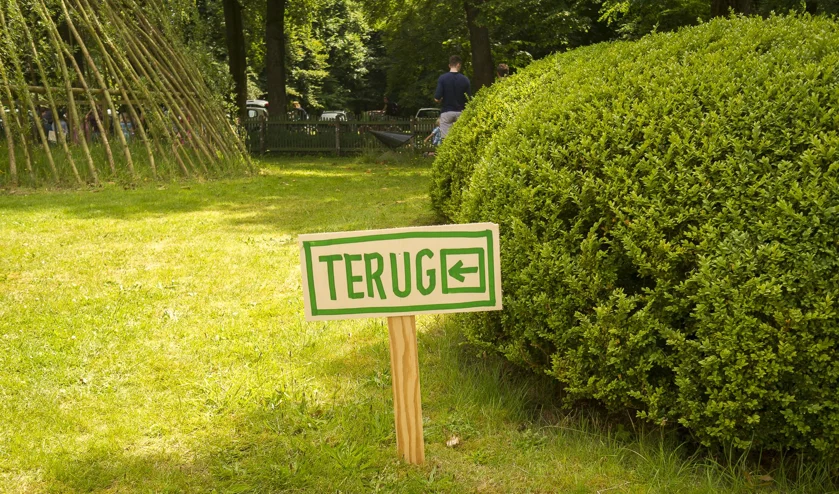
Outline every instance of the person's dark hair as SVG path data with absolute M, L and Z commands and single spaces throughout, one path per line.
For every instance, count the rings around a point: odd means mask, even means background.
M 462 65 L 462 60 L 460 56 L 456 55 L 452 55 L 449 59 L 449 67 L 454 67 L 458 65 Z
M 497 66 L 497 67 L 496 71 L 499 77 L 504 77 L 508 76 L 509 72 L 509 67 L 506 63 L 502 63 Z

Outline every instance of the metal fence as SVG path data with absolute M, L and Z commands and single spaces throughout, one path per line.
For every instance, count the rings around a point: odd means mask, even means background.
M 431 133 L 435 125 L 435 119 L 387 120 L 300 120 L 295 121 L 279 118 L 256 118 L 247 120 L 243 126 L 249 150 L 252 154 L 277 153 L 326 153 L 338 155 L 362 153 L 366 150 L 387 149 L 370 131 L 374 130 L 413 135 L 413 139 L 402 148 L 418 152 L 433 151 L 431 141 L 424 143 L 424 139 Z

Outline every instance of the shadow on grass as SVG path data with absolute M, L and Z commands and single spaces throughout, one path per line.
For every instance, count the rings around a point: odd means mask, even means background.
M 645 490 L 652 492 L 752 492 L 763 489 L 778 489 L 785 492 L 827 492 L 835 485 L 826 471 L 799 472 L 775 461 L 762 466 L 760 459 L 743 456 L 722 457 L 691 442 L 685 430 L 672 426 L 659 427 L 639 421 L 627 414 L 614 415 L 593 403 L 578 403 L 573 410 L 561 409 L 561 384 L 546 376 L 535 376 L 468 344 L 451 319 L 431 317 L 421 319 L 418 336 L 427 464 L 419 467 L 407 465 L 397 460 L 386 324 L 381 339 L 310 366 L 316 381 L 354 383 L 358 392 L 318 399 L 298 390 L 281 389 L 276 396 L 244 415 L 239 426 L 241 444 L 218 451 L 211 459 L 213 472 L 238 472 L 246 478 L 249 491 L 264 492 L 290 488 L 316 492 L 335 491 L 461 492 L 479 490 L 483 476 L 493 477 L 501 491 L 556 491 L 564 486 L 555 469 L 558 454 L 565 455 L 572 471 L 576 464 L 588 464 L 572 481 L 575 491 L 588 492 L 604 480 L 620 487 L 617 492 Z M 239 475 L 215 479 L 232 488 L 242 479 Z M 462 442 L 455 450 L 445 443 L 455 436 Z M 528 480 L 517 479 L 512 467 L 523 471 Z
M 226 409 L 236 424 L 222 432 L 206 431 L 207 438 L 187 454 L 145 453 L 135 445 L 118 445 L 52 461 L 41 473 L 46 490 L 80 492 L 275 492 L 289 490 L 300 492 L 469 492 L 478 490 L 485 480 L 494 482 L 494 492 L 593 492 L 606 484 L 618 486 L 614 492 L 754 492 L 760 485 L 759 465 L 737 461 L 727 466 L 709 466 L 694 447 L 687 446 L 674 428 L 639 427 L 592 407 L 582 407 L 572 416 L 556 407 L 559 387 L 553 380 L 520 372 L 496 356 L 482 356 L 479 350 L 469 345 L 448 319 L 422 318 L 419 335 L 421 379 L 427 464 L 417 467 L 399 462 L 396 453 L 386 326 L 379 324 L 369 329 L 386 333 L 333 358 L 310 362 L 305 368 L 312 382 L 278 382 L 273 394 Z M 785 492 L 827 492 L 829 479 L 795 487 L 793 481 L 777 488 Z M 463 443 L 457 448 L 446 447 L 446 441 L 456 435 Z
M 58 491 L 87 492 L 103 491 L 184 492 L 275 492 L 285 490 L 309 492 L 405 492 L 462 491 L 464 482 L 456 479 L 456 470 L 466 464 L 450 464 L 438 454 L 451 434 L 457 434 L 466 441 L 477 441 L 480 435 L 490 433 L 503 422 L 511 422 L 513 431 L 521 424 L 537 419 L 540 408 L 551 399 L 544 382 L 513 372 L 501 359 L 475 357 L 475 352 L 434 318 L 419 332 L 427 464 L 420 467 L 406 465 L 397 459 L 386 325 L 376 324 L 374 330 L 384 334 L 333 358 L 311 362 L 306 371 L 314 379 L 309 383 L 279 382 L 272 395 L 225 411 L 236 417 L 233 428 L 207 438 L 188 457 L 135 451 L 136 447 L 96 449 L 75 456 L 56 459 L 44 471 L 46 485 Z M 325 383 L 332 383 L 332 390 L 324 390 Z
M 315 492 L 337 491 L 360 492 L 386 491 L 419 492 L 473 490 L 468 481 L 456 480 L 460 468 L 469 466 L 468 454 L 464 463 L 448 464 L 439 452 L 448 448 L 444 444 L 453 434 L 476 445 L 482 435 L 493 436 L 501 429 L 516 430 L 542 418 L 542 414 L 559 390 L 554 382 L 519 372 L 497 357 L 481 357 L 449 327 L 436 318 L 428 318 L 421 325 L 419 334 L 421 382 L 427 463 L 420 467 L 403 464 L 397 457 L 392 402 L 389 351 L 386 324 L 376 325 L 382 333 L 381 338 L 329 359 L 313 363 L 309 370 L 318 382 L 344 383 L 345 389 L 332 396 L 321 396 L 297 389 L 281 388 L 273 397 L 243 416 L 239 426 L 241 445 L 218 451 L 213 457 L 214 471 L 238 471 L 246 476 L 249 488 L 257 493 L 289 488 Z M 226 485 L 234 485 L 237 479 L 218 479 Z M 278 471 L 278 475 L 266 475 L 271 470 Z
M 213 478 L 205 465 L 188 463 L 161 453 L 140 454 L 108 448 L 110 449 L 95 449 L 82 456 L 56 458 L 43 470 L 44 481 L 50 492 L 163 492 L 173 493 L 190 492 L 200 492 L 202 486 L 207 490 L 213 483 Z
M 422 161 L 392 164 L 366 163 L 357 158 L 312 158 L 290 159 L 265 160 L 258 175 L 243 178 L 201 182 L 197 181 L 150 183 L 128 191 L 114 184 L 103 188 L 72 191 L 17 190 L 12 193 L 0 194 L 0 211 L 41 212 L 53 211 L 78 219 L 93 219 L 142 220 L 161 216 L 213 211 L 221 212 L 227 221 L 235 225 L 269 226 L 286 232 L 301 233 L 313 231 L 325 231 L 350 224 L 364 225 L 374 220 L 383 220 L 386 226 L 398 226 L 432 224 L 435 219 L 428 206 L 428 179 L 429 163 Z

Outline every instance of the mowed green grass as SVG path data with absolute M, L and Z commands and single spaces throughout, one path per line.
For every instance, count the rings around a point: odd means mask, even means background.
M 728 468 L 694 455 L 668 432 L 608 421 L 599 413 L 559 410 L 558 389 L 550 380 L 522 374 L 466 344 L 451 317 L 419 316 L 419 346 L 427 464 L 408 466 L 396 457 L 386 320 L 382 318 L 307 324 L 303 315 L 297 234 L 432 224 L 428 195 L 430 162 L 422 161 L 366 162 L 360 159 L 305 159 L 262 161 L 260 175 L 234 180 L 149 185 L 128 191 L 114 184 L 100 190 L 0 192 L 0 492 L 680 492 L 827 491 L 828 485 L 817 469 L 804 466 L 804 482 L 791 483 L 776 472 L 772 481 L 738 462 Z M 454 436 L 460 441 L 454 448 L 445 443 Z

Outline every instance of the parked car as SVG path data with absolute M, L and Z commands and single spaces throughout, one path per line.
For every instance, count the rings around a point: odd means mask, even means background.
M 268 111 L 266 108 L 258 107 L 247 107 L 247 119 L 260 118 L 268 118 Z
M 440 109 L 436 108 L 422 108 L 417 111 L 415 118 L 420 119 L 434 119 L 439 118 L 440 114 Z
M 321 114 L 320 118 L 321 120 L 334 121 L 336 120 L 341 121 L 346 121 L 350 119 L 350 115 L 346 111 L 337 110 L 333 111 L 325 111 Z
M 265 100 L 246 100 L 247 118 L 267 118 L 269 114 L 268 115 L 268 110 L 269 102 Z
M 249 107 L 258 107 L 267 109 L 270 103 L 266 100 L 256 99 L 254 100 L 247 100 L 246 102 L 246 106 Z
M 265 100 L 246 100 L 247 117 L 248 119 L 259 118 L 268 118 L 268 109 L 269 103 Z

